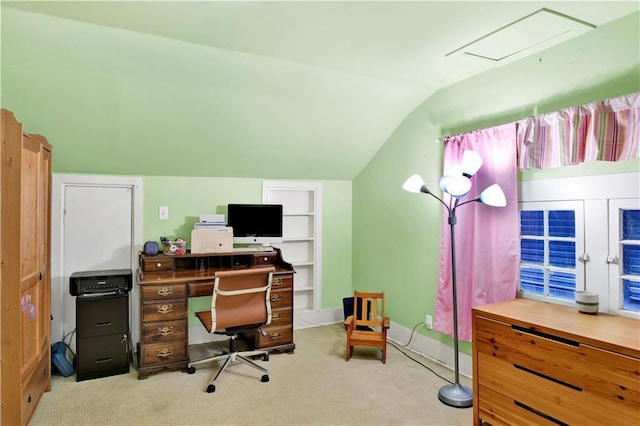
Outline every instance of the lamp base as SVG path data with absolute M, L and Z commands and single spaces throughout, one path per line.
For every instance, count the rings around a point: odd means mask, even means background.
M 439 390 L 438 397 L 440 401 L 449 406 L 460 408 L 467 408 L 473 406 L 473 395 L 472 390 L 455 382 L 454 384 L 446 385 Z

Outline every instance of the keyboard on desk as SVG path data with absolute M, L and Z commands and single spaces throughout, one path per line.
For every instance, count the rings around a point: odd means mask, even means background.
M 260 251 L 269 252 L 273 251 L 273 248 L 268 246 L 263 246 L 265 247 L 234 247 L 233 250 L 235 252 L 249 252 Z

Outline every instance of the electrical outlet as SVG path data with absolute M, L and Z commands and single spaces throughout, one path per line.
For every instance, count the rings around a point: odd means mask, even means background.
M 433 319 L 432 315 L 427 314 L 425 320 L 425 325 L 428 329 L 432 329 L 433 327 Z

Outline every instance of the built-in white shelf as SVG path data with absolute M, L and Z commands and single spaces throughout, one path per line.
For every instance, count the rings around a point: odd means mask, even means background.
M 283 204 L 283 242 L 277 246 L 282 250 L 283 259 L 292 264 L 296 272 L 294 279 L 294 310 L 319 310 L 321 306 L 321 239 L 316 237 L 321 235 L 321 184 L 314 182 L 276 181 L 263 181 L 263 204 Z

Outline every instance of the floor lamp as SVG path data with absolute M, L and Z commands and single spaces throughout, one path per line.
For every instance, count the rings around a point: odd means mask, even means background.
M 498 184 L 494 184 L 485 189 L 478 198 L 461 201 L 464 196 L 468 194 L 472 187 L 471 178 L 482 165 L 482 158 L 473 151 L 468 150 L 463 153 L 462 161 L 461 174 L 457 176 L 444 176 L 440 178 L 439 185 L 443 192 L 451 196 L 448 204 L 429 190 L 420 175 L 413 175 L 403 184 L 403 189 L 410 192 L 428 194 L 435 198 L 447 209 L 451 235 L 451 254 L 453 322 L 454 357 L 454 368 L 455 378 L 454 383 L 442 387 L 439 391 L 438 397 L 440 401 L 447 405 L 460 408 L 472 407 L 473 402 L 473 394 L 471 389 L 460 384 L 459 379 L 459 360 L 458 339 L 457 306 L 456 260 L 455 251 L 455 239 L 456 209 L 461 206 L 473 202 L 481 202 L 490 206 L 501 207 L 507 206 L 504 193 Z

